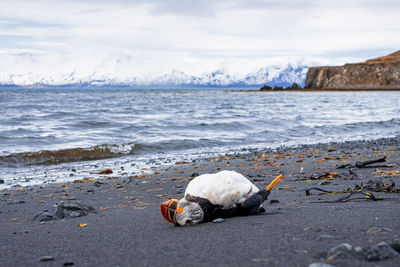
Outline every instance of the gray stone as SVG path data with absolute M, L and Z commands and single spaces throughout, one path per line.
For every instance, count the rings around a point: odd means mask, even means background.
M 317 184 L 321 186 L 323 185 L 327 185 L 332 183 L 329 181 L 325 181 L 327 180 L 323 181 L 322 181 Z
M 396 252 L 400 254 L 400 242 L 393 242 L 389 244 L 393 250 L 398 251 Z
M 55 260 L 55 257 L 51 256 L 42 256 L 41 258 L 40 256 L 40 261 L 51 261 Z
M 79 202 L 65 201 L 67 202 L 62 202 L 57 206 L 56 215 L 59 218 L 74 218 L 84 216 L 89 214 L 90 213 L 97 213 L 93 207 L 91 206 L 86 205 L 82 204 Z
M 385 242 L 382 242 L 377 245 L 367 250 L 365 254 L 365 257 L 367 261 L 376 261 L 383 260 L 388 258 L 399 257 L 399 253 L 393 249 L 390 245 Z
M 21 200 L 15 200 L 15 201 L 8 203 L 8 205 L 19 204 L 25 204 L 25 201 Z
M 57 218 L 57 217 L 47 212 L 43 212 L 41 213 L 40 213 L 36 215 L 35 214 L 34 220 L 42 222 L 47 221 L 56 220 Z
M 327 256 L 327 260 L 330 261 L 340 259 L 360 259 L 360 260 L 364 259 L 364 253 L 361 247 L 354 247 L 347 243 L 342 243 L 337 246 L 330 249 Z
M 316 240 L 320 240 L 325 239 L 333 238 L 333 236 L 324 234 L 325 235 L 322 235 L 316 238 Z
M 329 264 L 323 263 L 313 263 L 308 266 L 309 267 L 334 267 L 334 266 Z

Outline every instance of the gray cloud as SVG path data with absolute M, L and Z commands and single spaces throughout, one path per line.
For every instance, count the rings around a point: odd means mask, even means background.
M 76 0 L 63 1 L 59 0 L 1 0 L 0 5 L 0 54 L 22 49 L 50 55 L 46 60 L 67 55 L 71 65 L 78 64 L 83 65 L 95 58 L 109 55 L 116 55 L 120 51 L 135 58 L 132 68 L 147 69 L 170 68 L 205 69 L 211 66 L 217 67 L 236 66 L 243 68 L 251 68 L 271 62 L 273 58 L 281 58 L 298 57 L 302 58 L 321 57 L 329 61 L 352 59 L 352 55 L 360 60 L 371 54 L 377 54 L 400 49 L 400 0 L 356 0 L 352 1 L 338 0 L 299 0 L 295 1 L 283 0 L 193 0 L 88 0 L 84 1 Z
M 205 16 L 207 17 L 215 15 L 215 4 L 217 1 L 204 0 L 192 1 L 170 0 L 166 0 L 162 1 L 160 0 L 158 1 L 154 1 L 153 4 L 154 6 L 151 13 L 155 15 L 161 15 L 170 14 L 188 16 Z

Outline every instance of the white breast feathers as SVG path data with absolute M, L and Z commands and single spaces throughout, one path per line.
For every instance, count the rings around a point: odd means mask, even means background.
M 234 207 L 238 204 L 240 204 L 246 199 L 259 191 L 259 189 L 241 174 L 234 171 L 229 171 L 225 170 L 214 174 L 204 174 L 197 177 L 189 183 L 185 192 L 185 196 L 187 194 L 208 199 L 213 205 L 220 205 L 226 208 Z

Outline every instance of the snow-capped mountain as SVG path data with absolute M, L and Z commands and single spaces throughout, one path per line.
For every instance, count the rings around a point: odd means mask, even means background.
M 99 87 L 114 86 L 137 87 L 258 87 L 266 84 L 272 86 L 288 86 L 294 83 L 304 85 L 305 78 L 308 66 L 297 63 L 286 63 L 261 67 L 248 71 L 228 71 L 221 68 L 214 71 L 197 74 L 179 70 L 168 71 L 167 68 L 148 71 L 131 56 L 122 54 L 115 54 L 83 59 L 81 64 L 71 64 L 67 60 L 51 57 L 47 55 L 37 55 L 25 53 L 17 54 L 1 54 L 0 59 L 8 64 L 0 66 L 0 86 L 45 87 Z M 59 64 L 60 60 L 66 64 Z

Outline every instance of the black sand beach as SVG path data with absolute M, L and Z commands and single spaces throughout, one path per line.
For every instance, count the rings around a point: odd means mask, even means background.
M 167 169 L 152 169 L 153 175 L 124 178 L 105 173 L 103 180 L 89 179 L 72 183 L 20 188 L 0 192 L 0 266 L 230 266 L 307 266 L 313 263 L 326 263 L 336 266 L 400 266 L 400 257 L 395 256 L 379 261 L 370 261 L 352 256 L 336 259 L 327 259 L 328 250 L 342 243 L 346 243 L 366 249 L 382 242 L 391 243 L 400 241 L 400 188 L 400 160 L 400 138 L 305 146 L 267 151 L 244 151 L 240 154 L 191 162 L 180 162 Z M 159 212 L 159 202 L 172 198 L 180 198 L 192 176 L 225 169 L 238 171 L 254 182 L 260 188 L 264 188 L 276 175 L 283 174 L 284 178 L 272 191 L 268 200 L 264 205 L 266 213 L 261 215 L 226 219 L 223 223 L 209 223 L 186 227 L 177 227 L 164 221 Z M 74 202 L 79 201 L 94 208 L 87 216 L 46 221 L 34 220 L 35 215 L 45 212 L 54 215 L 58 204 L 65 201 Z M 357 185 L 363 187 L 363 192 L 373 193 L 368 196 L 356 192 L 346 201 L 339 201 L 351 193 L 338 190 L 355 189 Z M 385 161 L 357 167 L 355 163 L 385 157 Z M 310 190 L 311 195 L 306 196 L 306 190 L 313 187 L 337 193 L 319 196 L 320 191 Z

